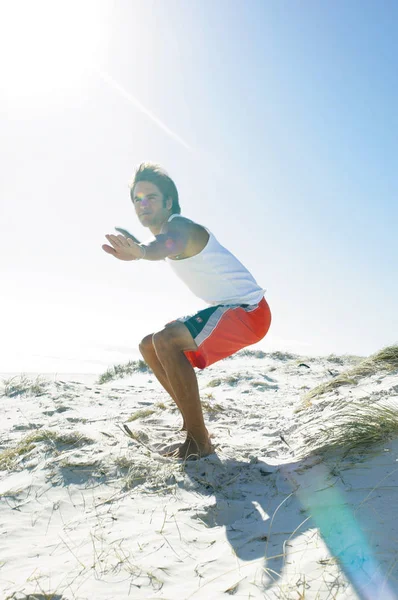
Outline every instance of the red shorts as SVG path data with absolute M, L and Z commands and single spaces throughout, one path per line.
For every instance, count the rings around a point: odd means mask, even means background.
M 202 369 L 214 363 L 235 353 L 246 346 L 257 343 L 264 337 L 270 328 L 271 320 L 271 311 L 264 297 L 257 305 L 215 305 L 200 311 L 194 315 L 177 319 L 186 325 L 198 347 L 197 351 L 185 351 L 185 355 L 193 366 Z

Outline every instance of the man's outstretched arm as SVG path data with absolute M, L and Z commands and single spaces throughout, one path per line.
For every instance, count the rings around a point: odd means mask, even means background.
M 183 253 L 189 240 L 189 227 L 181 223 L 177 225 L 171 222 L 164 226 L 161 233 L 155 236 L 155 240 L 145 245 L 134 242 L 132 236 L 126 237 L 122 235 L 105 235 L 111 246 L 103 244 L 102 248 L 108 253 L 121 260 L 137 260 L 142 259 L 154 261 L 161 260 L 167 257 L 177 255 Z

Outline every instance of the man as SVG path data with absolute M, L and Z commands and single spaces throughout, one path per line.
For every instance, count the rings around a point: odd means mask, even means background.
M 130 187 L 130 195 L 137 215 L 142 225 L 148 228 L 156 238 L 145 246 L 125 230 L 119 229 L 125 235 L 105 235 L 110 244 L 101 246 L 106 252 L 121 260 L 164 260 L 193 293 L 211 306 L 192 316 L 178 319 L 166 325 L 162 330 L 146 336 L 139 345 L 142 356 L 164 388 L 174 400 L 183 415 L 183 428 L 187 434 L 186 440 L 173 455 L 184 459 L 205 456 L 211 453 L 213 449 L 203 418 L 195 367 L 203 369 L 221 359 L 233 354 L 242 348 L 260 341 L 266 334 L 271 324 L 271 314 L 262 289 L 249 272 L 231 253 L 220 244 L 208 229 L 180 215 L 178 192 L 173 181 L 158 165 L 143 163 L 137 169 Z

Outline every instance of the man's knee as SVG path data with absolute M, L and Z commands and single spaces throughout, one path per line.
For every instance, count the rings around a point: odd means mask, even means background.
M 162 330 L 154 334 L 152 339 L 153 345 L 157 353 L 174 349 L 181 350 L 196 350 L 197 347 L 187 327 L 181 323 L 173 323 Z
M 144 337 L 139 344 L 139 350 L 143 356 L 147 353 L 152 351 L 153 352 L 154 351 L 153 342 L 153 335 L 155 334 L 151 334 Z

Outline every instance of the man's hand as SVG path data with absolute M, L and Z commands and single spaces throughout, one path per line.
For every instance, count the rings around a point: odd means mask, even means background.
M 119 227 L 115 227 L 115 229 L 118 233 L 123 235 L 127 238 L 131 238 L 135 243 L 140 244 L 140 241 L 133 235 L 128 231 L 125 229 Z
M 139 244 L 135 243 L 132 239 L 124 237 L 123 235 L 106 235 L 107 240 L 110 242 L 111 246 L 106 244 L 102 245 L 103 250 L 108 253 L 121 260 L 128 261 L 142 259 L 145 253 Z

